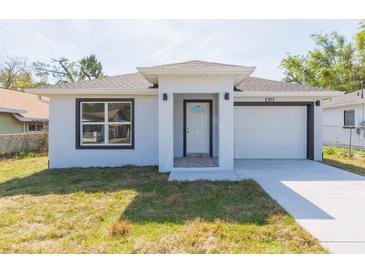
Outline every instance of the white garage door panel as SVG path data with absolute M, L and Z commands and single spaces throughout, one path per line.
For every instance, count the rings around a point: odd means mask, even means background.
M 235 110 L 234 124 L 235 124 L 234 141 L 235 159 L 306 159 L 306 127 L 306 106 L 236 106 Z

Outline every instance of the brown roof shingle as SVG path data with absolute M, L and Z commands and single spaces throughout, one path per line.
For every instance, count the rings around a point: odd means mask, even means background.
M 129 74 L 112 76 L 94 80 L 85 80 L 72 83 L 66 83 L 48 86 L 43 88 L 53 88 L 69 90 L 76 89 L 81 89 L 96 88 L 100 89 L 105 88 L 136 89 L 140 89 L 153 88 L 153 85 L 146 80 L 140 73 Z M 302 85 L 289 83 L 254 77 L 249 76 L 236 85 L 236 88 L 241 91 L 289 91 L 330 91 L 329 89 L 317 88 L 306 85 Z
M 133 89 L 140 89 L 151 88 L 154 86 L 146 80 L 140 73 L 132 73 L 128 74 L 111 76 L 108 76 L 101 78 L 93 80 L 83 80 L 71 83 L 63 83 L 44 87 L 45 89 L 49 88 L 66 89 L 76 89 L 99 88 L 110 88 Z
M 29 94 L 22 92 L 0 88 L 0 108 L 6 109 L 19 110 L 23 110 L 17 114 L 27 119 L 48 119 L 48 102 L 40 100 L 38 96 Z
M 317 88 L 306 85 L 302 85 L 278 81 L 254 77 L 249 76 L 236 85 L 236 88 L 241 91 L 276 91 L 280 92 L 291 91 L 332 91 L 329 89 L 321 88 Z

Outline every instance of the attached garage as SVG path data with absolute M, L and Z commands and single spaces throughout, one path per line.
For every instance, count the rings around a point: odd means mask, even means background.
M 264 103 L 244 102 L 246 103 L 236 102 L 234 109 L 234 159 L 313 159 L 313 103 L 291 103 L 287 102 L 279 103 Z

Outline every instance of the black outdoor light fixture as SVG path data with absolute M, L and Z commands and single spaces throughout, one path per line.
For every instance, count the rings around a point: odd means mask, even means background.
M 316 106 L 320 106 L 320 101 L 318 99 L 315 103 Z
M 229 100 L 229 94 L 227 91 L 224 95 L 224 99 L 227 100 Z
M 168 96 L 167 93 L 163 93 L 163 101 L 167 101 L 168 100 Z

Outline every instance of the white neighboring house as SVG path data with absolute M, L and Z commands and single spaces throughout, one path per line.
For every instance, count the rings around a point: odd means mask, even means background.
M 365 146 L 365 95 L 359 90 L 351 93 L 343 94 L 335 98 L 329 99 L 323 101 L 323 140 L 325 145 L 344 147 L 348 147 L 350 144 L 350 136 L 351 138 L 351 145 L 356 148 L 364 150 Z
M 28 90 L 31 93 L 50 97 L 49 150 L 49 168 L 136 165 L 158 165 L 161 172 L 171 171 L 214 170 L 234 170 L 234 159 L 307 159 L 320 161 L 322 157 L 322 108 L 319 100 L 339 95 L 339 92 L 328 90 L 252 77 L 255 67 L 223 64 L 201 61 L 191 61 L 179 63 L 137 68 L 137 73 L 107 77 L 97 80 L 68 83 Z

